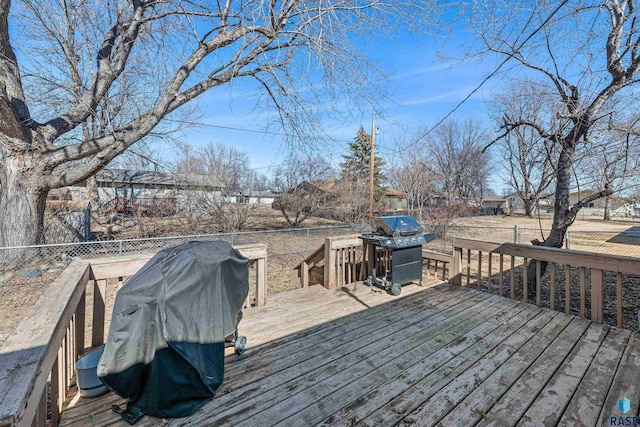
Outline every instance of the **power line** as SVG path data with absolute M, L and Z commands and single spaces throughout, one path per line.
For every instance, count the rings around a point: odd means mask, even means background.
M 200 126 L 230 130 L 252 133 L 267 135 L 277 136 L 292 137 L 290 134 L 282 133 L 252 129 L 235 127 L 230 126 L 216 125 L 203 123 L 199 123 L 196 125 Z M 339 142 L 352 142 L 352 140 L 345 140 L 337 139 L 329 137 L 312 137 L 311 139 L 322 141 Z
M 479 90 L 484 86 L 484 84 L 496 75 L 508 61 L 514 57 L 515 53 L 519 52 L 529 40 L 539 32 L 568 1 L 569 0 L 563 0 L 543 22 L 517 46 L 513 53 L 509 54 L 497 67 L 476 86 L 473 90 L 442 118 L 434 125 L 425 132 L 414 141 L 408 144 L 404 147 L 399 148 L 394 154 L 401 154 L 401 151 L 416 145 L 420 140 L 427 136 L 454 113 Z

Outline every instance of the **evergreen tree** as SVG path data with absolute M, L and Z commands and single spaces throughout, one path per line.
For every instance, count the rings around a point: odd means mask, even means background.
M 349 143 L 349 153 L 343 156 L 344 161 L 340 164 L 341 168 L 341 178 L 344 180 L 356 181 L 361 180 L 368 182 L 369 178 L 371 153 L 371 135 L 366 132 L 362 126 L 361 126 L 353 142 Z M 374 199 L 377 201 L 381 200 L 384 195 L 384 190 L 381 184 L 387 179 L 382 172 L 384 165 L 384 161 L 379 155 L 375 155 L 374 162 Z

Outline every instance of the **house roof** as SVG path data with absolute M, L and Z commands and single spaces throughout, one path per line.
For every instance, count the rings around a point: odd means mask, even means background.
M 407 195 L 406 193 L 398 189 L 390 187 L 386 187 L 385 190 L 385 195 L 391 197 L 406 197 Z
M 569 197 L 575 196 L 580 197 L 586 197 L 596 192 L 595 190 L 589 189 L 583 189 L 583 190 L 571 192 L 569 195 Z
M 220 189 L 223 187 L 218 178 L 212 175 L 190 174 L 178 174 L 163 172 L 120 169 L 106 169 L 96 173 L 96 179 L 99 183 L 108 184 L 130 184 L 164 186 L 193 187 L 209 189 Z

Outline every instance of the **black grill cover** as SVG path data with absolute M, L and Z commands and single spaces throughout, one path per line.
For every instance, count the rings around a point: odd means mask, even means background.
M 109 389 L 128 400 L 128 412 L 135 414 L 146 414 L 167 418 L 187 416 L 211 399 L 222 382 L 224 371 L 224 338 L 235 332 L 235 321 L 248 294 L 248 260 L 225 241 L 210 242 L 190 242 L 178 247 L 160 251 L 118 291 L 105 349 L 98 366 L 98 375 Z

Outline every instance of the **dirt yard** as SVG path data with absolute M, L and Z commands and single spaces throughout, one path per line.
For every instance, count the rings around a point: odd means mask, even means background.
M 553 216 L 549 213 L 543 213 L 540 217 L 530 218 L 519 215 L 507 216 L 485 216 L 458 218 L 454 219 L 454 225 L 467 226 L 476 226 L 507 227 L 512 228 L 516 225 L 521 228 L 546 229 L 551 229 Z M 600 218 L 579 215 L 578 218 L 570 228 L 571 231 L 591 231 L 614 230 L 624 230 L 636 226 L 640 226 L 640 219 L 623 218 L 619 218 L 609 221 L 604 221 Z
M 255 234 L 243 234 L 238 237 L 237 244 L 250 243 L 267 243 L 269 252 L 268 267 L 268 293 L 276 293 L 296 288 L 300 286 L 295 267 L 311 252 L 321 245 L 328 230 L 286 232 L 282 229 L 285 223 L 279 212 L 271 209 L 263 209 L 251 223 L 252 228 L 280 228 L 274 232 Z M 9 334 L 13 332 L 21 320 L 55 279 L 65 264 L 40 266 L 44 272 L 41 277 L 33 279 L 19 279 L 16 272 L 0 272 L 0 347 Z M 615 233 L 637 227 L 640 230 L 640 221 L 618 220 L 605 222 L 595 218 L 578 219 L 570 230 L 572 234 L 572 249 L 589 250 L 613 253 L 619 253 L 620 248 L 627 250 L 640 248 L 637 242 L 620 242 L 620 233 Z M 521 229 L 527 230 L 520 241 L 524 243 L 533 238 L 540 236 L 539 227 L 541 221 L 543 230 L 551 226 L 551 215 L 545 215 L 539 220 L 535 218 L 488 216 L 456 219 L 453 224 L 468 231 L 466 237 L 492 240 L 513 241 L 513 228 L 515 224 Z M 117 226 L 115 232 L 118 238 L 133 237 L 139 232 L 140 225 L 125 224 Z M 185 221 L 174 218 L 158 226 L 155 232 L 159 235 L 176 235 L 171 221 Z M 625 286 L 625 301 L 640 301 L 640 292 L 635 291 L 636 286 Z M 575 230 L 583 230 L 593 233 L 605 230 L 613 232 L 608 234 L 588 234 L 594 239 L 582 242 Z M 638 304 L 625 303 L 625 318 L 633 325 L 633 311 Z M 321 219 L 304 222 L 304 226 L 333 225 L 337 222 Z M 439 239 L 428 246 L 433 249 L 440 250 L 447 249 L 445 241 Z M 198 226 L 198 232 L 215 232 L 203 220 Z M 354 232 L 348 229 L 334 229 L 330 232 L 336 235 Z M 118 289 L 110 285 L 110 293 L 114 293 Z M 497 231 L 495 227 L 504 227 Z

